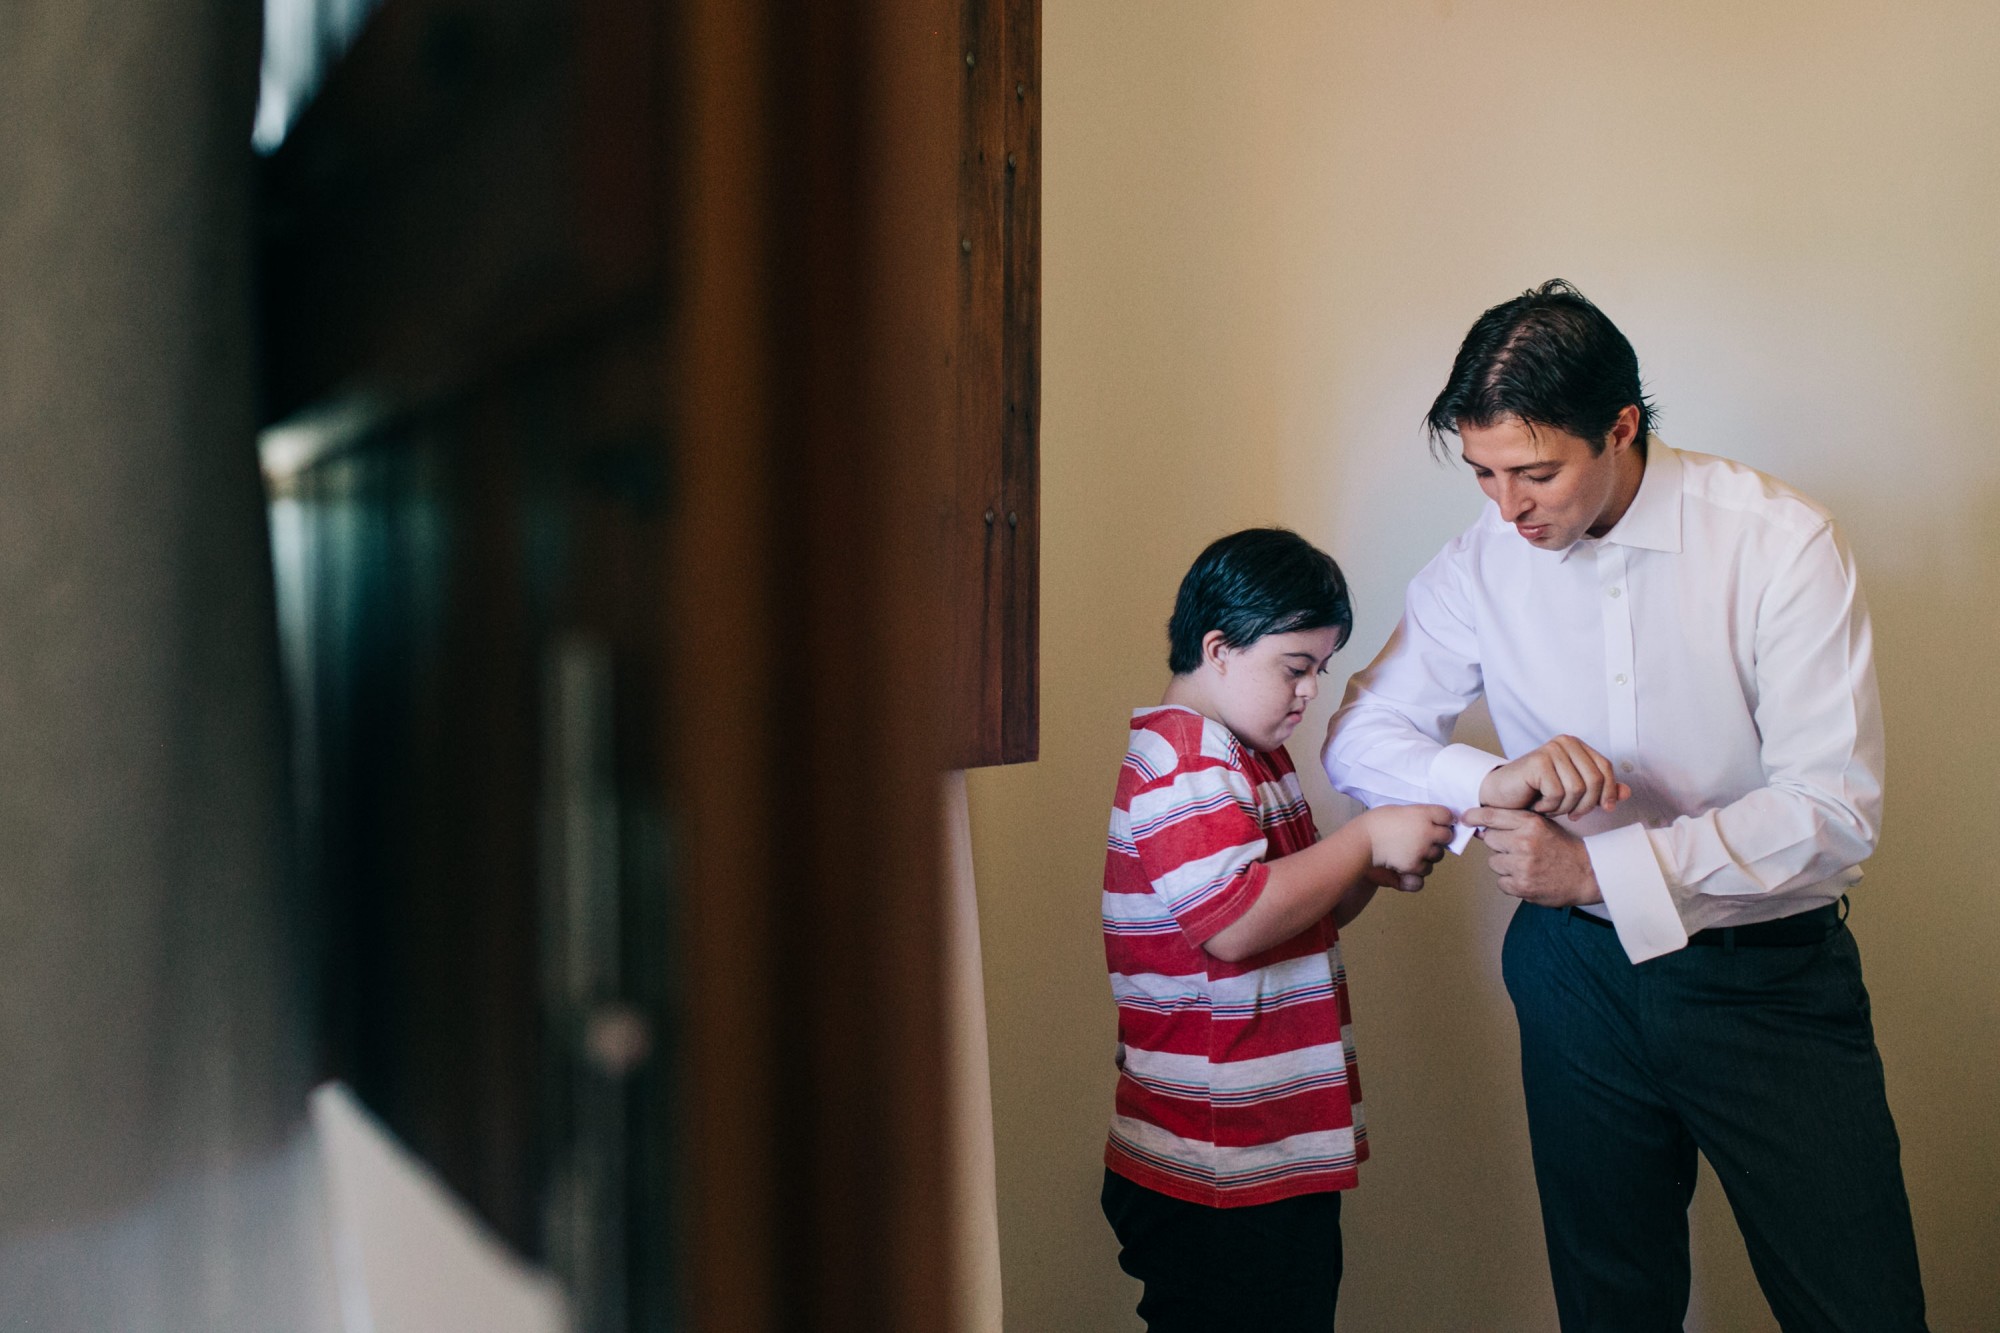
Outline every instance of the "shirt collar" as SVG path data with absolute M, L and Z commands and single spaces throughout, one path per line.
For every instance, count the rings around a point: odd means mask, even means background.
M 1180 711 L 1198 717 L 1204 717 L 1199 711 L 1184 705 L 1159 703 L 1132 709 L 1132 719 L 1135 724 L 1142 719 L 1164 711 Z
M 1678 554 L 1682 548 L 1682 463 L 1678 452 L 1664 444 L 1657 435 L 1649 435 L 1642 482 L 1624 516 L 1597 541 Z M 1572 551 L 1591 540 L 1587 538 L 1568 549 Z

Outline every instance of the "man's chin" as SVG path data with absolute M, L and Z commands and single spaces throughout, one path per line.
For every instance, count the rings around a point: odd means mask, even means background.
M 1537 549 L 1552 551 L 1562 551 L 1574 544 L 1574 536 L 1551 525 L 1542 525 L 1537 528 L 1524 529 L 1516 525 L 1517 534 Z

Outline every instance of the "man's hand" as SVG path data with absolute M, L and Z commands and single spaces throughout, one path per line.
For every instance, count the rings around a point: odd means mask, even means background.
M 1617 780 L 1612 762 L 1576 737 L 1563 735 L 1487 773 L 1478 793 L 1482 808 L 1531 811 L 1546 816 L 1566 815 L 1575 820 L 1600 807 L 1608 812 L 1630 795 L 1630 788 Z
M 1489 862 L 1502 892 L 1545 907 L 1563 907 L 1604 901 L 1583 841 L 1546 817 L 1532 812 L 1481 807 L 1464 812 L 1461 822 L 1474 827 L 1491 852 Z

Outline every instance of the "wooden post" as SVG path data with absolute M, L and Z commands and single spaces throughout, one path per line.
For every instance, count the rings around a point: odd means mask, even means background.
M 954 12 L 931 0 L 875 5 L 845 0 L 805 7 L 695 0 L 681 49 L 690 127 L 675 408 L 682 510 L 671 563 L 677 808 L 682 819 L 688 1026 L 689 1317 L 696 1328 L 930 1330 L 948 1327 L 952 1276 L 946 1215 L 937 772 L 945 766 L 954 638 L 937 613 L 946 596 L 937 517 L 955 455 L 955 269 L 964 261 L 951 168 L 962 57 Z
M 962 0 L 960 93 L 957 107 L 959 260 L 957 330 L 952 356 L 957 385 L 953 480 L 945 522 L 949 577 L 947 614 L 956 642 L 950 711 L 954 759 L 961 768 L 1033 760 L 1037 755 L 1040 93 L 1039 80 L 1039 4 L 1034 0 Z

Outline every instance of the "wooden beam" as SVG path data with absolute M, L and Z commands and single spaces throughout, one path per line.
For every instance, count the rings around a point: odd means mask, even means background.
M 933 1330 L 947 1327 L 951 1273 L 945 1214 L 938 812 L 945 638 L 939 631 L 937 507 L 954 403 L 948 349 L 958 245 L 950 163 L 957 25 L 935 0 L 838 0 L 802 7 L 738 0 L 691 0 L 678 53 L 687 96 L 686 213 L 676 248 L 682 293 L 672 397 L 682 507 L 670 562 L 675 715 L 670 721 L 685 907 L 687 1061 L 685 1281 L 692 1327 Z
M 957 111 L 959 264 L 956 339 L 949 353 L 957 383 L 953 483 L 945 524 L 949 577 L 944 615 L 956 642 L 950 709 L 954 762 L 965 767 L 1032 760 L 1037 753 L 1039 316 L 1039 0 L 960 0 L 960 85 Z

